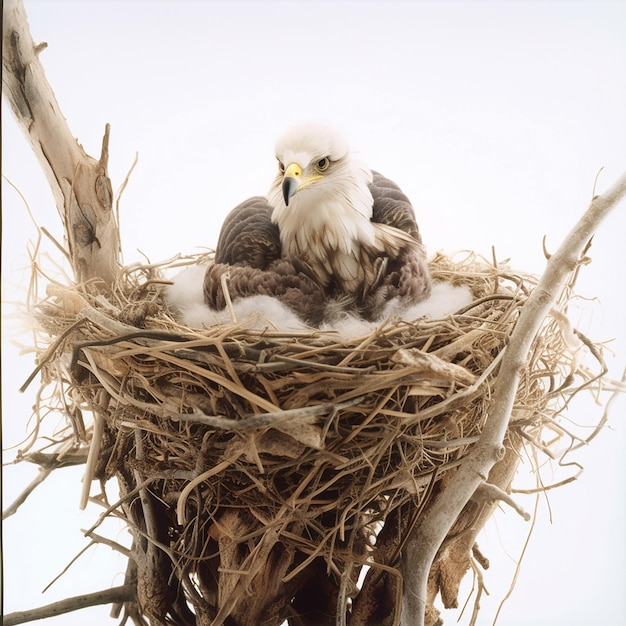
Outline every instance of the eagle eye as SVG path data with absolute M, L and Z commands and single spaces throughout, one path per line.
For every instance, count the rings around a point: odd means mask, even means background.
M 278 166 L 280 174 L 284 174 L 285 170 L 285 167 L 282 161 L 278 160 Z
M 316 163 L 315 167 L 318 172 L 323 172 L 327 170 L 330 164 L 330 161 L 328 157 L 325 157 L 321 159 Z

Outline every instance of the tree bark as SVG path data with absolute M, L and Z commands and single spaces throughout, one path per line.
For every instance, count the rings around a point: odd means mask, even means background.
M 117 221 L 113 208 L 113 194 L 107 172 L 109 129 L 106 125 L 100 158 L 96 160 L 88 155 L 72 135 L 46 77 L 38 55 L 48 44 L 34 45 L 30 32 L 22 0 L 5 0 L 3 11 L 3 90 L 20 125 L 39 160 L 53 192 L 58 210 L 62 220 L 76 282 L 81 283 L 94 280 L 96 288 L 110 287 L 113 283 L 120 265 L 120 239 Z

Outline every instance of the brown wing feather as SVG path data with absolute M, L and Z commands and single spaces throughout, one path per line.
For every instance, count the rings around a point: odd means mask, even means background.
M 216 249 L 215 258 L 216 263 L 222 263 L 230 265 L 242 264 L 261 269 L 265 268 L 271 263 L 281 257 L 281 246 L 278 228 L 271 220 L 272 210 L 265 197 L 256 196 L 249 199 L 239 205 L 229 213 L 224 222 L 221 230 Z
M 408 198 L 395 183 L 376 171 L 372 171 L 373 179 L 369 186 L 373 199 L 373 212 L 372 221 L 397 228 L 409 234 L 420 243 L 421 239 L 413 208 Z
M 278 227 L 271 220 L 272 209 L 264 197 L 253 197 L 240 204 L 228 214 L 223 224 L 216 248 L 215 261 L 207 270 L 204 280 L 204 298 L 207 305 L 216 310 L 224 309 L 226 302 L 222 287 L 222 276 L 227 273 L 227 287 L 232 300 L 257 295 L 268 295 L 278 299 L 294 311 L 302 319 L 312 324 L 319 325 L 324 317 L 325 295 L 319 286 L 306 273 L 304 264 L 281 259 L 281 245 Z
M 357 308 L 364 318 L 374 320 L 381 315 L 386 302 L 397 297 L 407 306 L 415 304 L 428 298 L 431 292 L 431 280 L 424 249 L 412 205 L 407 197 L 396 184 L 379 173 L 373 170 L 373 180 L 369 187 L 374 201 L 372 221 L 376 223 L 394 227 L 410 235 L 411 240 L 403 244 L 397 255 L 377 259 L 379 265 L 376 280 L 370 285 L 365 285 L 360 298 L 356 302 Z
M 223 291 L 221 277 L 227 273 L 227 289 L 232 300 L 257 295 L 265 295 L 275 297 L 292 310 L 303 320 L 314 325 L 319 325 L 323 320 L 326 302 L 325 295 L 318 285 L 308 277 L 297 270 L 292 263 L 284 260 L 277 260 L 264 269 L 243 265 L 232 266 L 220 263 L 213 263 L 207 269 L 204 280 L 204 298 L 207 305 L 216 310 L 221 310 L 227 305 Z

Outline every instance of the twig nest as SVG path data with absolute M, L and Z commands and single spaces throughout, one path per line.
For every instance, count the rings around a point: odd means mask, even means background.
M 134 537 L 133 556 L 140 612 L 158 622 L 172 618 L 179 624 L 277 624 L 290 617 L 294 624 L 332 624 L 342 610 L 350 615 L 350 624 L 393 623 L 399 616 L 400 579 L 399 558 L 404 541 L 480 435 L 504 348 L 535 279 L 493 266 L 471 254 L 458 259 L 439 255 L 430 263 L 433 279 L 470 287 L 473 302 L 446 318 L 383 323 L 370 333 L 348 341 L 331 332 L 311 331 L 293 333 L 249 329 L 243 323 L 191 329 L 176 323 L 160 299 L 160 267 L 130 268 L 107 299 L 84 288 L 53 289 L 38 309 L 38 321 L 53 339 L 41 356 L 45 379 L 58 382 L 58 402 L 77 432 L 84 432 L 83 411 L 93 412 L 99 435 L 90 440 L 93 462 L 88 481 L 116 479 L 122 496 L 113 509 L 127 520 Z M 548 319 L 524 368 L 508 434 L 506 458 L 495 467 L 489 482 L 508 490 L 522 440 L 540 442 L 540 432 L 558 410 L 576 367 L 569 333 L 563 340 L 564 317 Z M 446 606 L 455 605 L 459 582 L 472 561 L 475 532 L 468 544 L 456 540 L 469 528 L 483 525 L 491 510 L 487 499 L 469 502 L 433 569 L 429 602 L 440 592 Z

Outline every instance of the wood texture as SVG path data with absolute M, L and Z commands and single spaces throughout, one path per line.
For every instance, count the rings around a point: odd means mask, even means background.
M 87 154 L 72 135 L 47 79 L 38 55 L 48 44 L 35 45 L 30 34 L 23 3 L 19 0 L 6 0 L 3 9 L 3 91 L 20 125 L 41 164 L 52 190 L 64 227 L 67 246 L 76 281 L 82 283 L 96 279 L 93 283 L 98 290 L 112 284 L 117 274 L 120 258 L 120 242 L 118 225 L 113 208 L 113 194 L 107 171 L 109 130 L 108 124 L 104 135 L 101 155 L 97 160 Z

